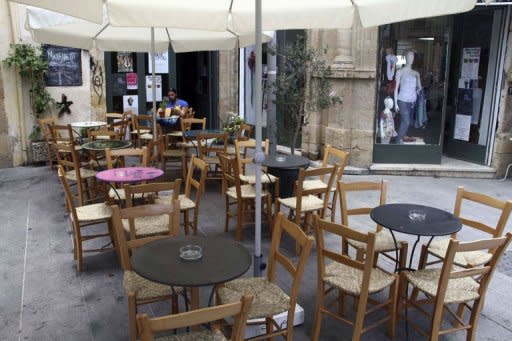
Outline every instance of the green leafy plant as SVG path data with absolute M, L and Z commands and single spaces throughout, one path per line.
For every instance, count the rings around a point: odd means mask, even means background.
M 303 126 L 307 124 L 310 113 L 316 111 L 325 109 L 335 104 L 342 102 L 341 98 L 335 95 L 330 80 L 332 71 L 325 61 L 326 48 L 319 50 L 309 47 L 304 37 L 297 39 L 294 43 L 287 46 L 281 51 L 270 49 L 271 53 L 280 55 L 282 63 L 275 81 L 270 85 L 275 97 L 275 101 L 279 109 L 289 120 L 289 126 L 285 128 L 289 135 L 290 147 L 293 155 L 297 141 Z
M 16 68 L 22 78 L 30 82 L 31 87 L 29 93 L 32 113 L 36 119 L 40 117 L 49 110 L 54 101 L 45 86 L 44 80 L 44 76 L 48 68 L 48 64 L 43 55 L 41 47 L 19 42 L 18 44 L 11 44 L 11 49 L 8 55 L 3 61 L 7 66 Z M 40 138 L 40 131 L 39 127 L 36 123 L 33 127 L 32 133 L 29 136 L 30 140 L 36 140 Z
M 230 114 L 227 119 L 225 124 L 224 125 L 223 130 L 227 132 L 232 135 L 233 135 L 240 129 L 240 125 L 244 124 L 245 120 L 239 116 L 238 115 Z

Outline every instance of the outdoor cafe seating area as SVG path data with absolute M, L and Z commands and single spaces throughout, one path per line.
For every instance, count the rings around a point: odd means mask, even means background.
M 154 122 L 152 116 L 119 114 L 110 122 L 81 122 L 58 126 L 52 118 L 39 121 L 47 142 L 51 168 L 62 184 L 64 209 L 69 215 L 73 241 L 73 258 L 77 272 L 88 272 L 87 263 L 103 259 L 90 254 L 113 253 L 124 273 L 122 283 L 128 304 L 127 309 L 110 313 L 128 315 L 129 340 L 153 340 L 163 336 L 165 340 L 245 340 L 250 326 L 261 325 L 253 339 L 294 339 L 295 318 L 303 300 L 315 300 L 315 310 L 304 311 L 304 319 L 313 321 L 311 330 L 306 332 L 312 340 L 325 340 L 327 320 L 350 325 L 350 335 L 340 335 L 340 339 L 360 340 L 368 332 L 380 329 L 391 339 L 405 326 L 408 340 L 421 335 L 434 341 L 451 332 L 467 333 L 467 340 L 475 340 L 486 293 L 496 268 L 512 237 L 505 229 L 512 209 L 512 200 L 503 200 L 459 186 L 453 194 L 454 208 L 450 212 L 421 202 L 399 203 L 389 200 L 389 181 L 347 181 L 343 176 L 350 153 L 329 145 L 324 148 L 322 161 L 313 162 L 301 156 L 284 154 L 270 155 L 268 139 L 262 145 L 266 156 L 261 177 L 261 216 L 264 242 L 270 245 L 261 277 L 251 276 L 253 256 L 243 243 L 253 236 L 257 197 L 253 157 L 256 146 L 250 125 L 242 126 L 234 136 L 217 129 L 207 129 L 206 118 L 181 118 L 179 128 L 171 130 Z M 209 236 L 200 225 L 212 215 L 224 217 L 224 226 L 217 227 L 223 236 Z M 159 302 L 171 302 L 167 315 L 150 315 L 141 307 Z M 478 219 L 466 214 L 476 206 L 493 212 Z M 203 200 L 210 187 L 208 200 L 217 202 L 218 209 L 205 211 Z M 302 290 L 304 279 L 316 278 L 316 291 Z M 478 231 L 478 239 L 458 238 L 466 230 Z M 311 258 L 318 266 L 311 275 Z M 367 198 L 374 199 L 374 205 L 367 205 Z

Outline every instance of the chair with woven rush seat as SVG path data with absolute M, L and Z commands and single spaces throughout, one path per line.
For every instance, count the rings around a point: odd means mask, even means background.
M 131 119 L 132 121 L 132 129 L 130 133 L 131 135 L 132 141 L 134 141 L 138 147 L 142 147 L 142 140 L 151 140 L 153 137 L 153 125 L 154 119 L 152 115 L 132 115 Z
M 256 141 L 253 139 L 249 139 L 245 140 L 235 140 L 235 153 L 236 157 L 241 181 L 244 183 L 254 184 L 256 179 L 254 174 L 252 175 L 246 174 L 246 165 L 253 164 L 253 159 L 254 155 L 249 156 L 249 151 L 255 151 L 256 147 Z M 277 177 L 271 174 L 266 173 L 266 169 L 264 166 L 262 169 L 261 181 L 263 184 L 270 183 L 276 183 Z M 267 139 L 262 142 L 262 149 L 267 156 L 269 152 L 269 140 Z
M 192 130 L 200 129 L 201 130 L 205 130 L 207 121 L 205 116 L 204 118 L 184 118 L 180 119 L 180 127 L 182 135 L 182 141 L 177 145 L 185 149 L 187 156 L 188 154 L 188 150 L 192 148 L 195 150 L 197 146 L 194 142 L 192 142 L 185 138 L 183 134 L 187 131 Z
M 53 115 L 52 117 L 38 119 L 38 123 L 44 138 L 47 144 L 47 148 L 48 158 L 51 170 L 53 171 L 53 167 L 54 163 L 58 164 L 53 144 L 54 144 L 51 131 L 51 126 L 56 123 L 56 119 Z
M 179 203 L 177 199 L 170 205 L 164 205 L 152 204 L 121 209 L 116 205 L 112 205 L 112 220 L 116 236 L 121 263 L 122 268 L 124 272 L 123 284 L 128 300 L 128 309 L 130 336 L 130 341 L 135 341 L 139 335 L 137 330 L 136 315 L 138 306 L 159 301 L 171 301 L 173 314 L 178 312 L 178 294 L 183 293 L 183 288 L 164 285 L 145 279 L 133 271 L 130 259 L 130 253 L 140 247 L 150 242 L 166 238 L 170 238 L 178 236 L 179 232 Z M 132 220 L 161 215 L 167 215 L 171 225 L 166 235 L 151 236 L 132 240 L 126 240 L 125 230 L 123 224 L 123 220 Z
M 242 185 L 239 176 L 237 163 L 236 159 L 226 154 L 218 154 L 221 168 L 223 174 L 222 191 L 225 197 L 225 232 L 228 232 L 229 223 L 229 219 L 235 216 L 237 217 L 236 240 L 242 240 L 242 228 L 245 223 L 245 219 L 248 214 L 254 215 L 254 206 L 256 194 L 254 186 L 250 184 Z M 265 205 L 267 222 L 270 230 L 272 218 L 272 199 L 271 194 L 264 189 L 261 194 L 263 204 Z M 230 206 L 236 205 L 236 213 L 231 212 Z
M 419 270 L 415 272 L 401 272 L 401 279 L 404 284 L 400 286 L 406 288 L 409 284 L 426 295 L 426 299 L 407 298 L 407 289 L 404 293 L 404 302 L 402 306 L 406 309 L 413 307 L 429 317 L 430 323 L 430 330 L 426 332 L 409 319 L 407 313 L 403 318 L 419 333 L 433 341 L 437 341 L 441 335 L 463 330 L 467 330 L 466 340 L 470 341 L 475 340 L 478 321 L 484 302 L 486 292 L 494 271 L 500 258 L 511 241 L 512 234 L 508 232 L 507 236 L 469 242 L 461 242 L 450 238 L 444 258 L 442 268 L 428 268 Z M 469 252 L 486 252 L 490 249 L 494 250 L 490 258 L 478 267 L 464 268 L 457 266 L 455 261 L 458 254 Z M 455 327 L 442 329 L 443 315 L 446 310 L 456 322 Z M 468 320 L 464 320 L 464 310 L 459 311 L 466 308 L 471 312 Z M 426 312 L 423 305 L 433 305 L 432 314 Z M 454 304 L 459 306 L 459 310 L 455 313 L 449 308 Z
M 113 241 L 114 237 L 111 222 L 111 209 L 104 203 L 99 203 L 87 205 L 76 206 L 66 177 L 64 171 L 63 167 L 58 165 L 58 175 L 64 190 L 65 200 L 69 209 L 72 226 L 73 244 L 73 253 L 77 271 L 79 272 L 82 270 L 83 258 L 83 253 L 94 252 L 102 252 L 114 250 L 112 248 L 88 249 L 83 249 L 83 243 L 90 240 L 108 237 Z M 83 230 L 88 226 L 107 223 L 108 229 L 107 233 L 91 234 L 83 234 Z
M 177 179 L 173 182 L 158 182 L 146 184 L 132 185 L 126 185 L 123 187 L 126 199 L 126 206 L 131 207 L 135 206 L 135 200 L 140 200 L 143 204 L 150 203 L 165 204 L 170 205 L 176 200 L 178 200 L 182 179 Z M 168 234 L 170 227 L 169 218 L 167 214 L 149 216 L 133 219 L 123 220 L 123 226 L 125 230 L 129 235 L 131 240 L 147 236 L 162 234 Z M 159 192 L 172 192 L 171 200 L 164 203 L 156 201 L 159 196 Z
M 159 142 L 159 148 L 161 165 L 161 169 L 165 171 L 168 160 L 179 160 L 181 163 L 181 169 L 182 177 L 185 178 L 186 176 L 186 161 L 187 153 L 185 148 L 181 145 L 172 144 L 171 140 L 172 136 L 171 134 L 165 134 L 160 137 Z
M 322 163 L 322 167 L 326 167 L 330 164 L 336 163 L 338 166 L 338 170 L 334 184 L 334 186 L 330 188 L 330 191 L 333 192 L 332 202 L 327 206 L 330 212 L 331 222 L 335 221 L 336 206 L 337 202 L 336 189 L 336 183 L 342 179 L 344 169 L 347 163 L 350 153 L 341 150 L 333 147 L 331 145 L 327 144 L 324 149 L 324 155 Z M 306 180 L 303 185 L 305 189 L 321 188 L 325 188 L 327 184 L 325 176 L 320 176 L 320 179 Z
M 116 149 L 112 150 L 109 148 L 105 148 L 105 156 L 108 169 L 114 168 L 114 165 L 120 167 L 126 167 L 126 157 L 138 157 L 140 160 L 137 165 L 143 167 L 147 167 L 149 162 L 148 151 L 146 147 L 142 148 L 134 148 Z M 108 192 L 108 197 L 112 200 L 120 199 L 121 200 L 125 200 L 126 196 L 123 188 L 110 188 Z
M 264 322 L 254 321 L 249 321 L 248 324 L 266 324 L 266 334 L 251 339 L 251 340 L 270 339 L 276 336 L 281 335 L 289 341 L 294 339 L 293 335 L 295 308 L 302 279 L 308 257 L 310 253 L 313 240 L 302 231 L 300 227 L 285 218 L 280 212 L 276 217 L 273 232 L 266 277 L 244 278 L 237 279 L 226 283 L 217 289 L 218 303 L 223 304 L 237 302 L 246 293 L 254 296 L 253 304 L 249 313 L 249 319 L 264 319 Z M 284 234 L 293 239 L 301 247 L 296 265 L 284 254 L 281 248 L 281 242 Z M 276 275 L 277 265 L 282 266 L 292 278 L 290 295 L 286 294 L 276 283 Z M 287 311 L 286 323 L 280 325 L 274 320 L 274 316 Z
M 319 340 L 323 314 L 353 326 L 352 341 L 359 341 L 362 334 L 388 320 L 388 333 L 392 339 L 395 333 L 396 310 L 398 287 L 398 276 L 394 274 L 389 274 L 379 269 L 374 267 L 375 243 L 376 238 L 375 233 L 360 233 L 345 226 L 331 223 L 314 215 L 314 221 L 316 236 L 317 257 L 318 261 L 317 304 L 312 334 L 312 340 Z M 324 236 L 326 232 L 344 239 L 354 240 L 366 244 L 366 259 L 352 259 L 347 255 L 340 252 L 338 248 L 331 250 L 326 247 Z M 349 295 L 358 300 L 355 320 L 352 321 L 344 317 L 345 295 Z M 366 316 L 376 311 L 385 309 L 389 311 L 389 316 L 385 317 L 371 325 L 365 327 Z M 340 314 L 336 314 L 329 309 L 330 304 L 325 303 L 327 295 L 332 292 L 338 292 L 337 302 Z M 388 299 L 382 302 L 372 298 L 369 296 L 381 292 L 389 288 Z M 331 263 L 326 263 L 327 259 L 331 260 Z M 372 305 L 368 310 L 368 304 Z
M 201 197 L 204 191 L 204 186 L 206 177 L 207 167 L 206 163 L 202 160 L 194 156 L 192 156 L 189 167 L 188 173 L 186 178 L 184 194 L 179 194 L 180 209 L 183 214 L 184 228 L 185 234 L 189 234 L 189 229 L 192 228 L 194 235 L 198 235 L 198 216 Z M 159 198 L 154 202 L 159 203 L 163 203 L 169 200 Z M 189 215 L 189 211 L 193 210 L 193 220 L 190 222 Z M 197 174 L 199 174 L 199 178 L 197 180 Z M 194 188 L 194 193 L 192 193 L 192 188 Z
M 54 143 L 65 144 L 75 144 L 75 148 L 79 150 L 81 149 L 79 145 L 76 145 L 75 137 L 75 133 L 72 128 L 70 124 L 65 125 L 61 125 L 51 124 L 50 127 L 50 132 Z
M 387 181 L 383 180 L 379 182 L 360 181 L 362 182 L 347 182 L 339 181 L 337 185 L 337 191 L 340 197 L 341 213 L 341 223 L 346 226 L 359 230 L 360 225 L 349 221 L 350 216 L 363 216 L 369 215 L 373 207 L 356 207 L 356 205 L 349 205 L 352 201 L 348 198 L 348 194 L 364 194 L 367 199 L 369 192 L 374 192 L 378 197 L 378 203 L 376 206 L 386 204 L 387 188 Z M 375 264 L 377 264 L 379 253 L 399 264 L 400 269 L 405 268 L 407 259 L 408 245 L 406 241 L 397 240 L 398 252 L 399 250 L 398 259 L 394 258 L 396 251 L 396 246 L 391 234 L 388 230 L 377 224 L 375 234 L 375 252 L 378 252 L 375 256 Z M 349 245 L 356 249 L 358 259 L 362 259 L 366 249 L 366 243 L 362 243 L 352 240 L 343 240 L 342 245 L 343 254 L 348 254 Z M 387 253 L 392 252 L 392 254 Z
M 227 150 L 227 145 L 228 135 L 226 131 L 222 133 L 204 133 L 198 135 L 197 139 L 197 143 L 199 155 L 199 158 L 204 161 L 207 165 L 207 175 L 206 180 L 217 180 L 222 179 L 222 173 L 220 169 L 219 159 L 217 156 L 218 153 L 226 154 Z
M 300 169 L 298 179 L 295 186 L 295 196 L 287 198 L 278 198 L 276 202 L 276 212 L 280 212 L 281 205 L 289 209 L 289 213 L 288 217 L 294 221 L 297 225 L 301 226 L 306 233 L 309 233 L 311 229 L 311 218 L 314 213 L 318 213 L 321 217 L 325 217 L 327 207 L 329 200 L 330 189 L 334 181 L 337 170 L 337 165 L 314 169 Z M 329 175 L 328 185 L 324 188 L 318 188 L 304 189 L 304 181 L 309 177 L 316 177 Z M 305 220 L 301 223 L 303 214 Z
M 56 142 L 54 146 L 58 163 L 62 168 L 66 179 L 73 182 L 76 186 L 76 194 L 74 195 L 78 200 L 81 207 L 87 202 L 90 202 L 94 200 L 96 194 L 95 189 L 96 171 L 81 166 L 80 157 L 74 143 L 66 143 Z
M 190 333 L 182 333 L 175 335 L 166 336 L 161 338 L 154 338 L 154 334 L 160 332 L 202 324 L 232 317 L 234 318 L 234 324 L 230 339 L 232 341 L 243 341 L 247 318 L 253 298 L 250 296 L 243 296 L 239 302 L 232 303 L 220 306 L 210 307 L 174 315 L 158 317 L 149 319 L 146 314 L 137 315 L 137 320 L 138 326 L 141 331 L 141 341 L 163 340 L 168 341 L 199 341 L 203 340 L 224 341 L 228 340 L 220 330 L 213 328 L 200 331 L 194 331 Z
M 465 190 L 463 186 L 458 186 L 457 193 L 454 209 L 454 215 L 460 218 L 464 226 L 469 227 L 495 238 L 502 236 L 509 217 L 512 210 L 512 200 L 501 200 L 482 194 Z M 496 225 L 492 226 L 483 222 L 464 217 L 461 212 L 463 202 L 482 205 L 499 213 L 499 217 Z M 432 241 L 427 250 L 423 245 L 419 268 L 423 268 L 429 265 L 440 262 L 446 253 L 450 239 L 440 239 Z M 456 254 L 454 260 L 455 264 L 462 267 L 474 267 L 486 263 L 492 256 L 492 252 L 477 251 L 479 252 L 468 252 Z M 430 255 L 434 256 L 437 260 L 429 263 L 427 258 Z M 458 236 L 455 234 L 450 237 L 455 240 Z

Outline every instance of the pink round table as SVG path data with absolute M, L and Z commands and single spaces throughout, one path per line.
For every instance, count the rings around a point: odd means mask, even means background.
M 146 181 L 154 179 L 159 177 L 164 174 L 161 169 L 150 167 L 127 167 L 123 168 L 115 168 L 102 171 L 96 174 L 96 178 L 103 181 L 111 183 L 130 183 Z

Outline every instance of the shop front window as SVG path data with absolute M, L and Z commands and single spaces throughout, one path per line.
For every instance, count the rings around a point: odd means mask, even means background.
M 376 144 L 425 145 L 439 145 L 441 141 L 445 102 L 446 76 L 446 67 L 450 32 L 449 32 L 451 17 L 441 17 L 430 19 L 418 20 L 383 26 L 380 32 L 379 91 L 376 118 Z

